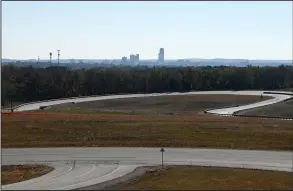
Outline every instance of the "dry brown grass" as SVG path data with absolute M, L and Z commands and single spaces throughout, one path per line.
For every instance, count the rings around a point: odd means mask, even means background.
M 223 107 L 237 105 L 243 105 L 252 103 L 260 101 L 260 96 L 244 95 L 225 95 L 221 94 L 217 95 L 213 95 L 205 94 L 207 95 L 197 95 L 182 95 L 178 96 L 170 95 L 166 96 L 150 97 L 125 98 L 121 99 L 102 100 L 89 102 L 78 103 L 74 104 L 70 103 L 53 106 L 49 111 L 59 112 L 82 113 L 108 112 L 129 113 L 142 114 L 159 113 L 163 114 L 192 115 L 196 114 L 206 109 L 210 108 L 219 107 Z M 261 100 L 269 99 L 272 97 L 265 96 Z
M 267 120 L 199 115 L 198 112 L 208 108 L 234 104 L 244 104 L 259 101 L 260 97 L 256 96 L 214 95 L 189 95 L 187 96 L 170 96 L 139 98 L 108 100 L 75 104 L 67 104 L 55 107 L 46 111 L 8 114 L 2 115 L 2 147 L 6 148 L 13 147 L 47 147 L 70 146 L 95 146 L 100 147 L 104 146 L 151 147 L 198 147 L 221 148 L 256 149 L 292 150 L 293 133 L 291 129 L 291 122 Z M 131 114 L 115 113 L 105 113 L 95 110 L 88 110 L 88 108 L 97 108 L 104 109 L 115 108 L 119 111 L 131 110 L 135 112 Z M 162 113 L 171 111 L 175 111 L 176 115 L 167 115 Z M 134 114 L 138 111 L 143 111 L 148 111 L 148 114 Z M 150 114 L 154 111 L 164 111 L 160 114 Z M 268 99 L 267 96 L 262 99 Z
M 289 100 L 285 102 L 282 102 L 266 106 L 257 108 L 242 112 L 239 112 L 239 114 L 245 115 L 249 115 L 266 116 L 270 116 L 285 117 L 289 117 L 293 118 L 293 100 Z
M 144 176 L 140 178 L 136 181 L 128 184 L 122 184 L 115 186 L 115 190 L 142 190 L 187 190 L 292 190 L 293 186 L 293 180 L 292 173 L 286 172 L 263 171 L 259 170 L 234 169 L 224 168 L 211 168 L 191 167 L 193 168 L 185 167 L 175 168 L 171 168 L 162 170 L 158 170 L 154 172 L 149 172 Z
M 139 115 L 105 114 L 95 114 L 83 115 L 79 114 L 43 113 L 17 113 L 10 115 L 8 114 L 2 115 L 2 147 L 6 148 L 15 147 L 52 147 L 77 146 L 98 147 L 117 146 L 138 147 L 142 146 L 147 147 L 195 147 L 218 148 L 249 149 L 293 150 L 293 141 L 292 122 L 288 121 L 282 121 L 268 120 L 225 117 L 203 116 Z
M 51 167 L 40 165 L 8 165 L 6 166 L 1 166 L 1 184 L 3 185 L 15 183 L 34 178 L 41 176 L 48 173 L 54 169 Z

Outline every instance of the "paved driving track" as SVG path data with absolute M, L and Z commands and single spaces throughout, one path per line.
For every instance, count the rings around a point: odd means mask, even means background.
M 265 91 L 204 91 L 200 92 L 190 92 L 182 93 L 174 92 L 176 93 L 146 94 L 137 94 L 119 95 L 101 96 L 85 97 L 66 99 L 55 100 L 30 103 L 21 105 L 15 108 L 14 111 L 21 111 L 38 110 L 40 107 L 45 106 L 57 105 L 60 104 L 73 102 L 77 103 L 81 102 L 96 101 L 100 100 L 117 99 L 129 98 L 140 97 L 160 96 L 167 95 L 186 95 L 209 94 L 221 94 L 244 95 L 258 95 L 260 96 L 262 94 L 273 97 L 273 99 L 267 100 L 260 102 L 243 106 L 220 109 L 214 110 L 209 112 L 217 114 L 232 114 L 233 112 L 267 105 L 276 103 L 287 99 L 293 96 L 292 92 L 277 92 L 279 93 L 285 93 L 290 94 L 292 95 L 276 94 L 264 94 Z M 277 91 L 270 91 L 272 92 L 276 92 Z
M 32 190 L 41 190 L 39 189 L 53 190 L 57 189 L 68 190 L 86 187 L 115 179 L 124 176 L 140 166 L 161 165 L 161 157 L 160 148 L 33 148 L 35 149 L 28 148 L 26 149 L 2 149 L 2 165 L 17 164 L 45 164 L 54 167 L 53 171 L 41 177 L 18 183 L 2 186 L 2 189 L 9 190 L 21 190 L 25 189 Z M 209 166 L 232 167 L 274 170 L 292 172 L 292 160 L 293 156 L 292 152 L 266 151 L 231 150 L 217 149 L 189 149 L 167 148 L 164 157 L 164 164 L 181 165 L 190 165 Z M 77 102 L 128 97 L 141 97 L 149 95 L 137 94 L 135 95 L 129 95 L 109 96 L 85 98 L 76 98 L 68 100 L 42 102 L 31 104 L 27 104 L 17 108 L 16 111 L 23 111 L 39 109 L 40 106 L 48 105 L 52 105 L 69 102 Z M 273 97 L 273 99 L 249 105 L 223 109 L 211 110 L 209 112 L 217 114 L 233 114 L 233 112 L 245 109 L 276 103 L 287 99 L 293 96 L 288 95 L 272 94 L 266 94 Z M 243 91 L 239 92 L 194 92 L 191 94 L 228 94 L 261 95 L 263 91 Z M 172 93 L 167 95 L 180 95 L 188 93 Z M 158 96 L 163 94 L 153 94 L 150 96 Z
M 39 149 L 2 149 L 2 165 L 25 163 L 43 163 L 51 165 L 56 168 L 54 171 L 42 177 L 19 183 L 3 186 L 2 189 L 73 189 L 85 187 L 114 179 L 132 172 L 136 167 L 146 165 L 161 165 L 161 157 L 160 148 L 41 148 Z M 284 171 L 292 171 L 292 152 L 256 151 L 211 149 L 189 149 L 167 148 L 164 157 L 165 164 L 182 165 L 218 166 L 225 167 L 234 167 L 258 169 L 264 169 Z

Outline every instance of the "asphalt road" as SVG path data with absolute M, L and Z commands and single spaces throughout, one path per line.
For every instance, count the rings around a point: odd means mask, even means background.
M 33 148 L 35 149 L 28 148 L 26 149 L 2 149 L 2 165 L 17 164 L 45 164 L 54 167 L 53 171 L 41 177 L 18 183 L 2 186 L 3 190 L 21 190 L 25 189 L 32 190 L 38 190 L 42 189 L 51 190 L 68 190 L 82 188 L 112 180 L 123 176 L 130 173 L 140 166 L 161 165 L 161 157 L 160 148 Z M 266 151 L 231 150 L 217 149 L 189 149 L 167 148 L 164 154 L 164 165 L 187 165 L 210 166 L 272 170 L 292 172 L 292 152 Z M 94 101 L 108 99 L 116 99 L 130 97 L 140 97 L 169 95 L 204 94 L 230 94 L 253 95 L 261 95 L 265 91 L 240 91 L 236 92 L 230 91 L 216 91 L 211 92 L 172 93 L 168 94 L 141 94 L 80 98 L 66 99 L 26 104 L 17 108 L 16 111 L 38 110 L 40 106 L 46 106 L 71 102 L 77 102 Z M 261 102 L 237 107 L 210 110 L 209 112 L 215 114 L 232 114 L 236 111 L 263 106 L 279 102 L 292 97 L 291 95 L 269 94 L 265 94 L 275 98 Z

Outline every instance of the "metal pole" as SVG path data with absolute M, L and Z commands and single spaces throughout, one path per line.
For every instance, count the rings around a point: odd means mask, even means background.
M 10 102 L 11 114 L 13 112 L 12 99 Z
M 162 153 L 162 169 L 163 167 L 163 151 Z
M 52 57 L 52 53 L 51 52 L 49 53 L 50 59 L 50 66 L 52 62 L 51 61 Z
M 58 51 L 58 66 L 59 64 L 60 52 L 60 50 L 56 50 Z

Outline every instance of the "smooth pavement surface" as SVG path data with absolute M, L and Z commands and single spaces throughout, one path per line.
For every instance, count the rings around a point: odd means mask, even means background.
M 33 190 L 44 189 L 49 190 L 62 189 L 66 190 L 75 189 L 97 184 L 123 176 L 131 172 L 140 166 L 161 165 L 161 157 L 160 148 L 38 148 L 28 149 L 2 149 L 2 165 L 17 164 L 46 164 L 54 167 L 56 169 L 48 174 L 38 178 L 13 184 L 2 186 L 2 189 L 9 190 L 19 190 L 24 189 Z M 164 155 L 164 165 L 187 165 L 208 166 L 231 167 L 257 169 L 274 170 L 292 172 L 292 152 L 234 150 L 218 149 L 194 149 L 166 148 Z

